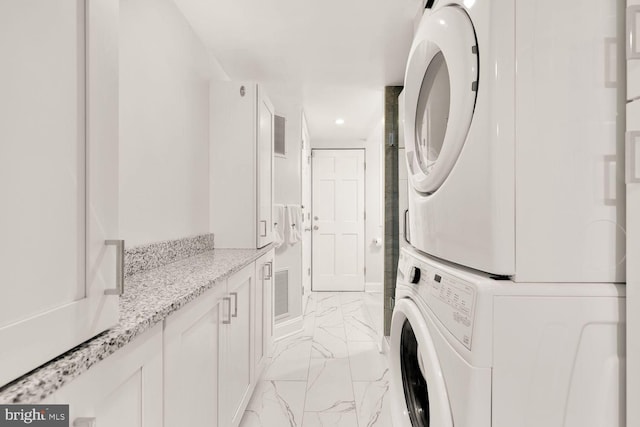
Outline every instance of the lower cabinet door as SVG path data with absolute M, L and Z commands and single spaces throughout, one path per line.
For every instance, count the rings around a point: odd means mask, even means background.
M 70 425 L 77 427 L 153 427 L 162 426 L 163 403 L 162 398 L 163 379 L 162 374 L 162 325 L 159 324 L 139 337 L 125 347 L 62 388 L 42 403 L 63 404 L 70 404 Z
M 253 346 L 252 342 L 253 334 L 251 308 L 252 293 L 255 277 L 254 264 L 252 263 L 229 278 L 227 284 L 227 296 L 223 299 L 221 336 L 224 341 L 224 345 L 220 347 L 220 353 L 221 363 L 219 371 L 219 398 L 220 409 L 219 426 L 232 427 L 238 426 L 253 389 L 252 384 Z
M 254 337 L 254 381 L 258 380 L 266 364 L 267 359 L 270 355 L 273 336 L 273 283 L 274 261 L 274 252 L 273 250 L 260 257 L 256 262 L 256 280 L 255 293 L 254 328 L 255 332 Z
M 218 352 L 220 347 L 219 332 L 222 297 L 227 287 L 223 285 L 219 285 L 165 320 L 164 337 L 164 401 L 165 427 L 201 426 L 216 427 L 218 419 Z

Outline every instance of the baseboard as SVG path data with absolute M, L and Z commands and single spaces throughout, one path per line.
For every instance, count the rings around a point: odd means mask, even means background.
M 383 283 L 379 282 L 366 282 L 365 285 L 365 292 L 376 292 L 381 293 L 383 290 Z
M 299 316 L 292 319 L 287 320 L 283 322 L 276 324 L 274 328 L 274 340 L 277 341 L 290 336 L 294 335 L 303 331 L 303 326 L 304 320 L 302 316 Z

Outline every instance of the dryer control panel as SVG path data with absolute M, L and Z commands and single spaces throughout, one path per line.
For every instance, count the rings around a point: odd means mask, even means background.
M 464 346 L 470 350 L 472 345 L 472 337 L 476 296 L 475 288 L 470 284 L 459 278 L 434 269 L 429 269 L 421 266 L 422 272 L 420 280 L 422 286 L 419 293 L 431 310 L 450 333 L 454 335 Z

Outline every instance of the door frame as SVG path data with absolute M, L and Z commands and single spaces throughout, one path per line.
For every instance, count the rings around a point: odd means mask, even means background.
M 312 185 L 311 156 L 311 142 L 306 117 L 303 111 L 301 117 L 301 127 L 302 131 L 301 148 L 301 190 L 302 210 L 305 217 L 303 221 L 304 225 L 302 243 L 302 311 L 303 315 L 306 311 L 307 302 L 312 290 L 312 235 L 311 231 L 312 199 L 311 193 Z
M 314 204 L 314 173 L 313 162 L 314 152 L 319 151 L 361 151 L 364 155 L 364 163 L 365 165 L 363 177 L 364 192 L 363 196 L 364 202 L 364 233 L 362 246 L 364 261 L 363 277 L 366 289 L 366 265 L 367 261 L 366 244 L 367 216 L 366 218 L 367 194 L 366 153 L 366 147 L 357 147 L 352 148 L 346 147 L 339 147 L 335 148 L 327 147 L 310 147 L 310 162 L 309 166 L 310 170 L 310 195 L 311 205 L 309 211 L 311 216 L 314 216 L 313 208 Z M 313 247 L 313 232 L 311 232 L 311 249 L 311 266 L 310 290 L 313 292 L 326 292 L 324 291 L 317 291 L 314 287 L 314 279 L 313 262 L 314 258 Z M 365 291 L 364 287 L 362 291 Z

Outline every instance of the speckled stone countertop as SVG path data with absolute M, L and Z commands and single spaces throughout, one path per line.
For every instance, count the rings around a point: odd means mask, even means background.
M 120 319 L 118 325 L 73 349 L 59 357 L 0 389 L 0 404 L 11 403 L 36 403 L 50 395 L 67 383 L 130 342 L 135 338 L 185 305 L 270 250 L 271 245 L 259 250 L 245 249 L 215 249 L 150 270 L 127 277 L 125 284 L 125 293 L 120 300 Z

